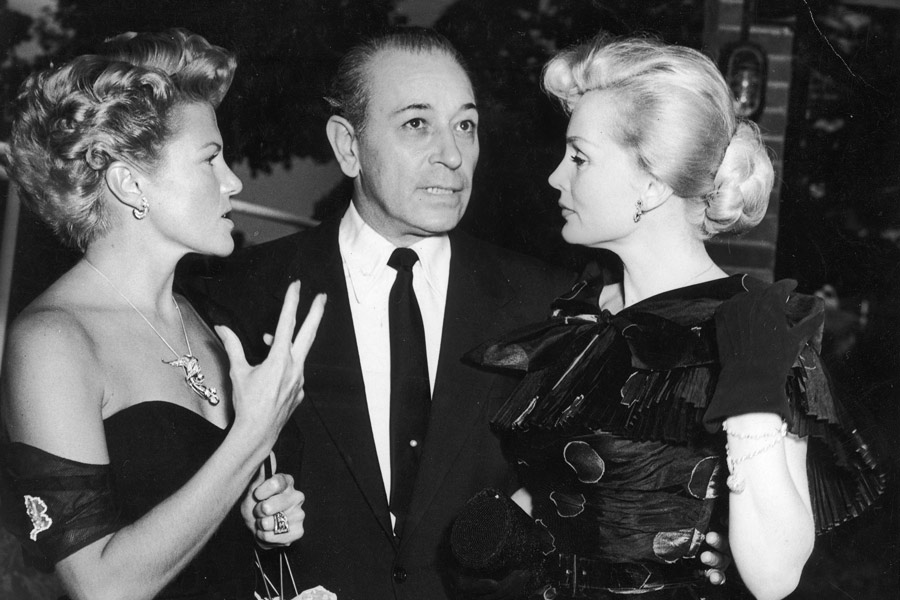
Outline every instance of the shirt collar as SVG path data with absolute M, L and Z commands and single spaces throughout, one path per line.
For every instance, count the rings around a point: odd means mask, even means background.
M 342 218 L 339 228 L 339 243 L 342 259 L 348 279 L 351 294 L 357 302 L 362 301 L 372 288 L 389 271 L 393 279 L 393 270 L 386 263 L 395 249 L 393 244 L 370 227 L 359 214 L 352 201 Z M 451 248 L 448 236 L 444 234 L 435 236 L 425 237 L 409 247 L 418 254 L 419 261 L 414 268 L 414 276 L 422 276 L 433 293 L 439 297 L 445 297 L 448 285 Z

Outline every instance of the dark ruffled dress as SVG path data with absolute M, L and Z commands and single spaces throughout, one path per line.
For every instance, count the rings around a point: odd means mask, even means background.
M 21 541 L 27 562 L 46 570 L 60 560 L 95 541 L 138 519 L 181 487 L 199 470 L 223 441 L 227 433 L 190 410 L 168 402 L 145 402 L 124 409 L 104 421 L 110 465 L 87 464 L 62 458 L 25 444 L 14 443 L 3 446 L 2 510 L 5 526 Z M 254 540 L 235 505 L 201 553 L 156 597 L 162 599 L 220 600 L 252 598 L 255 585 Z
M 483 365 L 525 371 L 525 378 L 491 422 L 519 467 L 522 480 L 534 499 L 533 516 L 552 538 L 551 579 L 563 597 L 573 597 L 573 588 L 588 599 L 642 593 L 644 598 L 692 598 L 703 581 L 697 556 L 705 535 L 727 507 L 725 433 L 710 434 L 702 420 L 715 388 L 718 371 L 714 314 L 721 302 L 753 286 L 767 285 L 748 277 L 734 276 L 660 294 L 613 314 L 597 307 L 603 281 L 583 282 L 555 302 L 551 319 L 513 332 L 472 352 L 469 357 Z M 832 395 L 819 354 L 821 333 L 809 340 L 786 382 L 793 415 L 789 432 L 808 439 L 808 474 L 817 532 L 825 531 L 861 512 L 878 498 L 885 485 L 885 475 L 853 425 L 853 420 Z M 789 304 L 789 318 L 798 320 L 821 307 L 813 297 L 793 296 Z

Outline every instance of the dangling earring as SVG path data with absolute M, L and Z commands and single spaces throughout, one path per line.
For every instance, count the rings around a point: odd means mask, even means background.
M 149 203 L 143 195 L 141 198 L 141 205 L 140 209 L 134 208 L 132 212 L 135 219 L 140 220 L 144 219 L 149 211 Z
M 635 223 L 639 222 L 644 212 L 642 202 L 639 198 L 636 203 L 635 208 L 635 212 L 633 218 Z

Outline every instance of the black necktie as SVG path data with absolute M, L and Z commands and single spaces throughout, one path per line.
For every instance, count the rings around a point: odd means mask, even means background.
M 418 261 L 417 253 L 407 248 L 397 248 L 391 256 L 387 264 L 398 272 L 389 296 L 389 318 L 391 362 L 390 421 L 391 455 L 391 478 L 390 509 L 396 519 L 395 532 L 399 536 L 408 513 L 423 444 L 427 430 L 430 401 L 430 389 L 424 329 L 420 311 L 413 288 L 412 266 Z

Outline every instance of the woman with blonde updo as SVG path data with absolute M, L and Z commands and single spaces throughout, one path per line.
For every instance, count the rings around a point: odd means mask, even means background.
M 26 203 L 64 242 L 83 251 L 83 258 L 24 310 L 11 328 L 3 371 L 2 432 L 3 507 L 6 525 L 22 542 L 27 559 L 54 569 L 72 599 L 137 598 L 251 598 L 254 590 L 254 547 L 283 546 L 303 535 L 303 498 L 288 475 L 256 475 L 292 412 L 303 398 L 303 364 L 323 311 L 324 297 L 319 297 L 294 337 L 299 282 L 290 286 L 268 360 L 254 368 L 247 364 L 238 338 L 224 326 L 211 332 L 185 298 L 172 292 L 175 265 L 188 252 L 224 256 L 233 250 L 230 198 L 241 190 L 241 182 L 226 164 L 215 112 L 232 80 L 236 64 L 232 54 L 183 29 L 156 33 L 126 33 L 109 40 L 96 55 L 83 55 L 64 65 L 32 75 L 20 90 L 8 164 Z
M 811 298 L 792 294 L 794 281 L 768 285 L 743 275 L 728 276 L 708 255 L 703 241 L 716 234 L 745 232 L 763 219 L 773 182 L 773 167 L 755 124 L 735 117 L 731 94 L 716 66 L 698 51 L 645 39 L 600 38 L 560 53 L 544 68 L 544 88 L 570 112 L 565 157 L 548 180 L 560 193 L 559 203 L 565 222 L 562 235 L 569 243 L 610 250 L 622 260 L 622 276 L 583 282 L 555 302 L 552 320 L 520 330 L 474 351 L 472 357 L 485 365 L 526 371 L 524 381 L 491 422 L 519 463 L 523 488 L 514 496 L 549 533 L 544 577 L 537 589 L 550 598 L 609 598 L 638 593 L 644 598 L 696 598 L 703 581 L 696 558 L 711 525 L 728 513 L 729 541 L 741 580 L 757 598 L 781 598 L 793 591 L 812 549 L 815 531 L 830 528 L 874 501 L 884 482 L 832 398 L 817 354 L 822 322 L 822 307 Z M 831 451 L 842 458 L 836 467 L 820 459 Z

